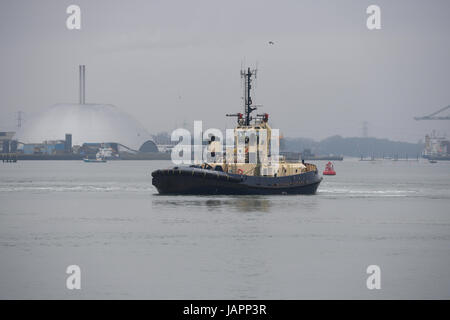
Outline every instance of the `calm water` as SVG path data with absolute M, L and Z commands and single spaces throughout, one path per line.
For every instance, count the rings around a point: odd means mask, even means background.
M 229 299 L 366 298 L 450 298 L 450 162 L 433 164 L 422 161 L 391 161 L 363 162 L 347 160 L 335 163 L 337 177 L 325 177 L 316 196 L 159 196 L 151 183 L 150 171 L 171 164 L 163 161 L 114 161 L 103 164 L 85 163 L 78 161 L 24 161 L 14 164 L 0 164 L 0 298 L 74 298 Z M 66 290 L 66 267 L 72 264 L 80 265 L 82 274 L 82 290 Z M 381 267 L 381 290 L 367 290 L 366 285 L 366 267 L 372 263 Z M 317 162 L 322 171 L 325 162 Z

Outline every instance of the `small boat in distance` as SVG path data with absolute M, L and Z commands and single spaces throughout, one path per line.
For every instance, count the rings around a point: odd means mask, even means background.
M 96 154 L 96 158 L 94 159 L 90 159 L 87 157 L 83 159 L 84 162 L 89 163 L 103 163 L 107 162 L 105 154 L 103 150 L 104 149 L 100 149 Z
M 328 162 L 325 167 L 325 170 L 323 171 L 323 175 L 336 175 L 336 172 L 335 172 L 333 164 L 330 162 Z

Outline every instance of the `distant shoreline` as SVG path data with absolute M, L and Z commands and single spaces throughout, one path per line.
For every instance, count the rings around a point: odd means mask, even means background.
M 86 155 L 74 154 L 61 154 L 57 155 L 37 154 L 9 154 L 15 157 L 18 161 L 27 160 L 41 160 L 39 161 L 46 160 L 81 160 L 86 157 Z M 169 153 L 141 153 L 137 154 L 121 154 L 119 160 L 170 160 L 171 158 Z M 2 158 L 4 155 L 2 153 Z

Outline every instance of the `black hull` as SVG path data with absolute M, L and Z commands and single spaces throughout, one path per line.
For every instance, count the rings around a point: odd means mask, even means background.
M 314 194 L 322 180 L 317 171 L 312 171 L 296 175 L 284 177 L 259 177 L 231 174 L 203 169 L 187 167 L 162 170 L 157 170 L 152 173 L 153 178 L 152 183 L 158 190 L 159 194 L 178 194 L 221 195 L 262 195 L 285 194 Z

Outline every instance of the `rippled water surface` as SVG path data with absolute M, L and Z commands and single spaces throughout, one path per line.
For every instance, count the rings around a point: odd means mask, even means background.
M 84 163 L 80 161 L 22 161 L 15 164 L 0 164 L 0 298 L 132 298 L 173 299 L 188 298 L 229 299 L 364 298 L 450 298 L 450 162 L 429 163 L 424 161 L 360 161 L 348 159 L 335 163 L 336 177 L 325 177 L 315 196 L 159 196 L 151 183 L 151 170 L 170 166 L 166 161 L 112 161 L 105 163 Z M 66 290 L 66 267 L 72 264 L 80 265 L 82 272 L 82 290 Z M 366 267 L 373 264 L 381 267 L 381 290 L 368 290 L 366 286 Z M 323 170 L 325 163 L 318 161 L 318 166 Z

